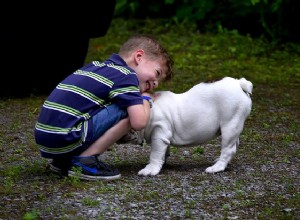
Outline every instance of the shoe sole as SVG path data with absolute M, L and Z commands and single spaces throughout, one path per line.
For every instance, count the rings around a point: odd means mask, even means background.
M 87 180 L 92 180 L 96 181 L 97 180 L 106 180 L 108 181 L 112 180 L 119 179 L 121 178 L 121 174 L 120 174 L 113 176 L 93 176 L 85 175 L 73 172 L 74 171 L 68 171 L 68 176 L 77 177 L 80 179 Z M 49 169 L 50 167 L 50 170 L 56 173 L 61 174 L 62 174 L 62 170 L 60 168 L 53 166 L 55 165 L 50 164 Z
M 61 174 L 62 172 L 63 171 L 59 168 L 51 164 L 49 166 L 50 170 L 56 173 L 57 173 Z
M 80 179 L 85 180 L 91 180 L 95 181 L 99 180 L 103 180 L 107 181 L 119 179 L 121 178 L 121 174 L 120 174 L 113 176 L 94 176 L 86 175 L 78 173 L 72 171 L 68 171 L 68 176 L 77 177 Z

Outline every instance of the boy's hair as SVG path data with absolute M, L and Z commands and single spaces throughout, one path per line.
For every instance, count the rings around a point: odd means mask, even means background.
M 129 55 L 132 52 L 138 49 L 143 49 L 145 53 L 149 58 L 150 59 L 155 60 L 160 59 L 164 60 L 166 65 L 168 69 L 167 69 L 165 81 L 167 81 L 171 79 L 173 74 L 172 67 L 174 63 L 174 62 L 171 57 L 166 50 L 159 42 L 152 37 L 148 35 L 135 35 L 131 37 L 121 46 L 121 47 L 119 51 L 120 56 L 125 57 Z

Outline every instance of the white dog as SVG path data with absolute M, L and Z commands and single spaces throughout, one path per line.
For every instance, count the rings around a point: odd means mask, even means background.
M 146 128 L 138 133 L 140 141 L 144 138 L 147 143 L 151 144 L 151 151 L 149 163 L 146 167 L 138 172 L 138 175 L 147 176 L 153 176 L 159 174 L 165 161 L 166 153 L 170 145 L 177 146 L 193 146 L 201 144 L 214 138 L 221 133 L 222 142 L 221 145 L 221 154 L 213 166 L 208 167 L 204 172 L 212 173 L 224 171 L 227 165 L 231 160 L 235 154 L 239 143 L 239 137 L 243 129 L 245 120 L 251 112 L 252 102 L 250 96 L 253 87 L 252 83 L 244 78 L 236 79 L 230 77 L 226 77 L 221 80 L 211 83 L 201 83 L 196 85 L 186 92 L 179 94 L 175 94 L 169 91 L 163 91 L 159 92 L 152 109 L 151 116 Z

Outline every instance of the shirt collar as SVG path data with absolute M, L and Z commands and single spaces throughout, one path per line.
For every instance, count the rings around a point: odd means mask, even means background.
M 128 67 L 127 63 L 123 60 L 119 54 L 114 53 L 106 60 L 109 62 L 111 62 L 115 64 L 115 65 L 124 66 Z

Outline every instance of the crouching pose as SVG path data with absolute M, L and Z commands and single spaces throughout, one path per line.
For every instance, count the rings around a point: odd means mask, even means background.
M 149 164 L 137 173 L 141 176 L 156 175 L 160 172 L 165 160 L 166 153 L 170 145 L 177 146 L 194 146 L 203 143 L 212 139 L 221 133 L 222 142 L 221 145 L 221 154 L 214 165 L 207 168 L 205 172 L 212 173 L 223 171 L 236 153 L 239 142 L 239 137 L 243 129 L 245 120 L 251 112 L 252 102 L 250 96 L 253 87 L 252 83 L 244 78 L 238 79 L 226 77 L 221 80 L 211 83 L 201 83 L 196 85 L 186 92 L 179 94 L 175 94 L 169 91 L 164 91 L 156 93 L 156 98 L 152 109 L 150 119 L 145 129 L 138 133 L 140 143 L 143 138 L 151 145 L 151 151 Z
M 144 128 L 149 120 L 151 103 L 150 92 L 157 87 L 159 82 L 170 79 L 173 62 L 166 50 L 155 40 L 148 36 L 139 35 L 132 37 L 122 45 L 118 54 L 112 54 L 105 62 L 94 61 L 79 69 L 59 83 L 46 100 L 42 106 L 38 120 L 35 127 L 35 139 L 42 157 L 53 159 L 50 167 L 52 171 L 70 175 L 78 175 L 80 169 L 79 178 L 90 180 L 113 180 L 121 177 L 119 171 L 100 161 L 98 156 L 105 151 L 131 129 L 138 131 Z

